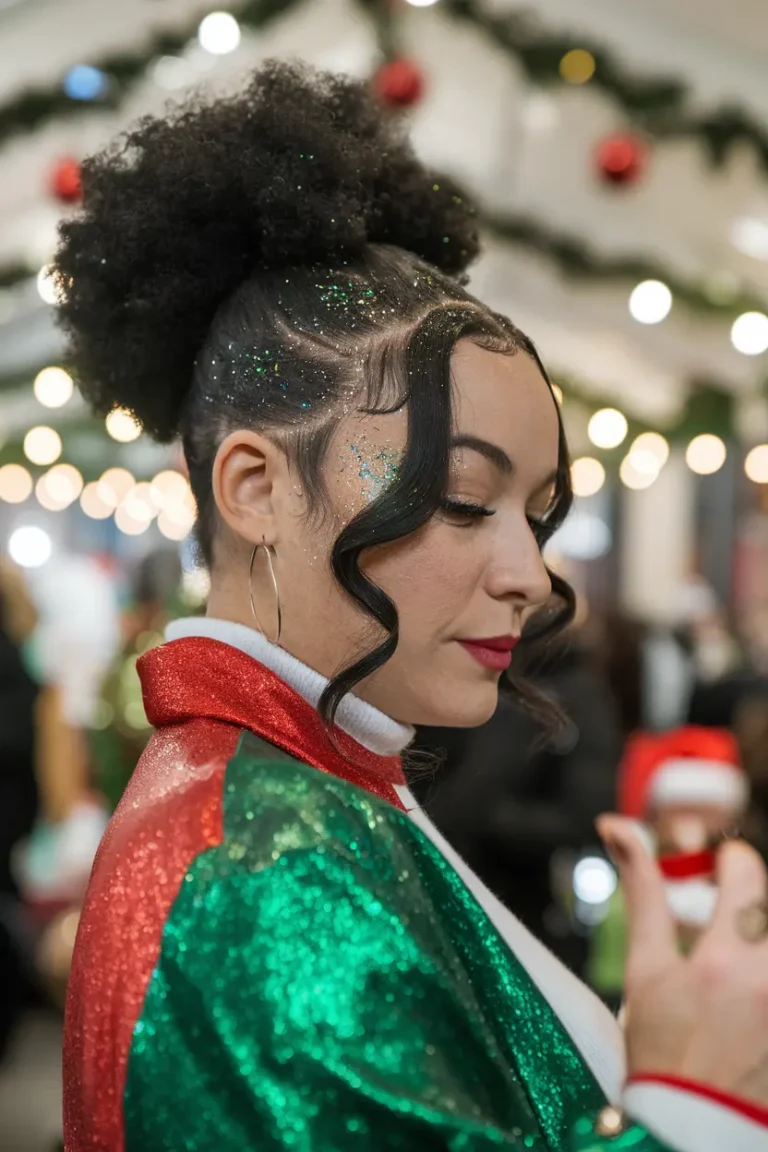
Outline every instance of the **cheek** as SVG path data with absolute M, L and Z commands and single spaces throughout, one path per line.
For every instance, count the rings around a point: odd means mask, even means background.
M 481 580 L 485 565 L 477 547 L 473 547 L 469 537 L 474 533 L 433 522 L 408 540 L 389 545 L 371 552 L 363 564 L 366 574 L 389 595 L 397 607 L 401 626 L 401 644 L 404 650 L 413 644 L 423 645 L 447 632 L 471 599 Z

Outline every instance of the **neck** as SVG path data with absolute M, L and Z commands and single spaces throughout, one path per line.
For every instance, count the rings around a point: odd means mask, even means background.
M 240 650 L 271 670 L 316 709 L 328 679 L 302 663 L 282 648 L 272 643 L 261 633 L 246 625 L 228 620 L 205 617 L 192 617 L 174 621 L 166 628 L 166 640 L 170 641 L 192 636 L 199 636 L 220 641 Z M 373 706 L 349 694 L 340 703 L 335 720 L 338 726 L 365 748 L 377 754 L 387 756 L 399 754 L 413 738 L 414 729 L 388 717 Z

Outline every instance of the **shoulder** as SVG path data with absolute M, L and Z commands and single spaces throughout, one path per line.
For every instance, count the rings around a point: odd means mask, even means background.
M 248 733 L 242 733 L 236 748 L 227 765 L 223 789 L 223 841 L 237 843 L 242 866 L 252 869 L 275 864 L 285 853 L 322 851 L 326 856 L 339 856 L 365 870 L 380 869 L 395 857 L 411 850 L 416 830 L 406 814 L 362 788 L 292 758 Z

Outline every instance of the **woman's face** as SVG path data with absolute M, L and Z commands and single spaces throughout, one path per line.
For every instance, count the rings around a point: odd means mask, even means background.
M 551 503 L 558 460 L 558 420 L 554 400 L 534 361 L 521 351 L 514 355 L 493 353 L 464 340 L 453 355 L 455 446 L 452 457 L 449 499 L 473 512 L 441 511 L 419 531 L 405 539 L 362 553 L 361 568 L 396 604 L 400 620 L 399 646 L 390 661 L 356 688 L 357 694 L 402 723 L 472 727 L 490 718 L 497 704 L 498 682 L 527 616 L 549 598 L 550 584 L 530 522 L 543 516 Z M 406 443 L 407 416 L 402 412 L 384 416 L 352 415 L 341 423 L 327 454 L 325 478 L 330 513 L 315 522 L 305 516 L 305 497 L 284 457 L 271 470 L 269 507 L 272 518 L 275 573 L 280 591 L 283 622 L 281 645 L 303 662 L 329 677 L 384 639 L 381 629 L 360 611 L 335 581 L 328 562 L 334 541 L 342 527 L 392 480 Z M 265 633 L 274 638 L 274 597 L 261 550 L 254 578 L 254 598 Z

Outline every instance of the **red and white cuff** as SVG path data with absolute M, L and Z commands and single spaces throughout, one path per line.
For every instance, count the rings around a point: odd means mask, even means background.
M 768 1108 L 696 1082 L 670 1076 L 640 1075 L 631 1079 L 626 1085 L 622 1101 L 626 1113 L 677 1152 L 768 1152 Z

